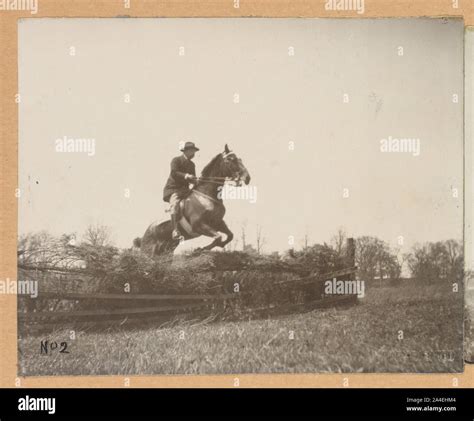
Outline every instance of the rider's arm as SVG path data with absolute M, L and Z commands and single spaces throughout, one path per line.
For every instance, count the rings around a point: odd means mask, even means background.
M 174 158 L 171 162 L 171 174 L 173 177 L 173 178 L 185 180 L 186 178 L 186 173 L 179 171 L 179 158 Z
M 187 179 L 191 181 L 192 183 L 196 183 L 197 182 L 196 177 L 196 173 L 194 164 L 193 162 L 189 173 L 187 175 L 186 173 L 185 179 Z

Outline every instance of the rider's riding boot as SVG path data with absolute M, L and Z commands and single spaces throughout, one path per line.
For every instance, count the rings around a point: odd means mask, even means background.
M 180 232 L 178 231 L 178 227 L 177 218 L 175 214 L 171 214 L 171 221 L 173 229 L 172 235 L 172 239 L 175 240 L 179 240 L 179 239 L 181 236 Z

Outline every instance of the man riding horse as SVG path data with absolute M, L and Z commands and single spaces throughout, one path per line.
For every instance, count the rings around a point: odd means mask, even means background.
M 181 235 L 178 229 L 178 225 L 180 217 L 179 201 L 189 193 L 190 185 L 197 183 L 195 165 L 192 161 L 198 149 L 193 142 L 186 142 L 183 148 L 181 149 L 182 155 L 172 159 L 170 174 L 163 191 L 163 200 L 170 203 L 170 207 L 171 221 L 173 229 L 172 236 L 173 240 L 178 240 Z
M 192 160 L 198 148 L 191 142 L 187 142 L 182 149 L 183 155 L 172 160 L 171 165 L 171 171 L 163 193 L 163 199 L 171 203 L 171 220 L 161 222 L 155 221 L 147 228 L 142 238 L 134 239 L 134 246 L 152 258 L 175 251 L 181 240 L 188 240 L 202 236 L 212 238 L 212 242 L 201 250 L 210 250 L 216 247 L 225 247 L 233 238 L 233 234 L 223 219 L 226 211 L 223 201 L 222 189 L 225 183 L 234 183 L 237 187 L 244 183 L 248 185 L 250 181 L 250 175 L 242 161 L 226 144 L 223 152 L 217 154 L 203 169 L 200 178 L 196 178 L 195 166 Z M 190 189 L 190 184 L 194 184 L 194 189 Z

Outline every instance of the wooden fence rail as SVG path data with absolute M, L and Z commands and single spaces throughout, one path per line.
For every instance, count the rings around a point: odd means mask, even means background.
M 50 292 L 40 292 L 38 295 L 39 298 L 48 299 L 71 300 L 84 300 L 88 299 L 103 300 L 128 300 L 167 301 L 201 300 L 225 300 L 235 298 L 235 294 L 203 295 L 180 295 L 182 294 L 168 295 L 145 294 L 113 293 L 108 294 L 100 293 L 72 293 Z
M 166 312 L 181 310 L 189 310 L 195 308 L 202 307 L 206 304 L 200 303 L 196 304 L 188 304 L 169 306 L 138 308 L 129 308 L 110 310 L 90 310 L 80 311 L 42 312 L 18 313 L 19 319 L 27 319 L 32 320 L 44 318 L 63 318 L 61 319 L 78 318 L 92 316 L 111 316 L 124 315 L 131 316 L 140 314 L 144 314 Z

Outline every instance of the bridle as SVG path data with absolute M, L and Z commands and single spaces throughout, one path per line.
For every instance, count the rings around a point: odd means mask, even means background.
M 201 181 L 209 183 L 217 184 L 221 185 L 227 182 L 235 183 L 236 186 L 239 186 L 241 183 L 241 174 L 237 174 L 233 177 L 197 177 L 198 180 Z M 230 152 L 225 152 L 221 154 L 224 159 L 232 155 L 236 156 L 234 152 L 232 151 L 228 151 Z

